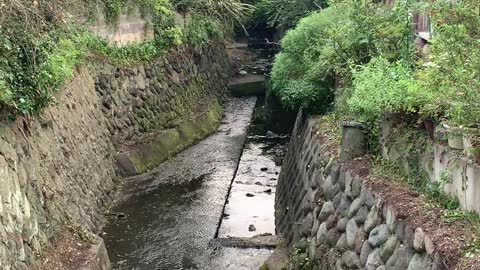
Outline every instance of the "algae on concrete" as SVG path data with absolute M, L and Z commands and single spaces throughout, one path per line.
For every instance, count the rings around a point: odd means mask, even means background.
M 164 161 L 214 132 L 218 126 L 223 113 L 223 109 L 218 99 L 215 99 L 206 112 L 195 118 L 187 120 L 180 124 L 175 128 L 167 130 L 155 138 L 151 143 L 135 146 L 117 156 L 118 163 L 126 175 L 130 176 L 143 173 L 155 167 Z

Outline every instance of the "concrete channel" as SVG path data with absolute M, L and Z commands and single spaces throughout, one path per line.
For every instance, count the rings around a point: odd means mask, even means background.
M 151 172 L 128 179 L 123 197 L 112 211 L 112 218 L 103 231 L 103 237 L 114 269 L 228 269 L 243 270 L 258 269 L 273 251 L 277 240 L 268 234 L 275 234 L 273 206 L 276 181 L 280 168 L 274 160 L 282 141 L 281 137 L 268 138 L 248 133 L 257 98 L 253 97 L 231 98 L 226 104 L 224 117 L 216 133 L 162 164 Z M 254 241 L 246 241 L 246 237 L 250 237 L 261 233 L 265 238 L 258 238 Z

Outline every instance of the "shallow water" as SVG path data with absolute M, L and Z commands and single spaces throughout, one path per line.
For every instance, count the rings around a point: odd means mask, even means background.
M 104 229 L 104 237 L 114 269 L 256 269 L 259 265 L 244 266 L 248 260 L 251 265 L 255 260 L 263 262 L 271 251 L 267 250 L 235 250 L 218 247 L 209 247 L 209 242 L 215 236 L 230 185 L 235 173 L 242 152 L 255 103 L 255 98 L 237 98 L 229 101 L 226 106 L 225 116 L 216 133 L 161 165 L 151 172 L 128 180 L 125 191 L 125 197 L 112 211 L 119 214 Z M 247 260 L 239 260 L 239 254 L 247 255 Z
M 273 139 L 263 138 L 261 139 L 248 139 L 231 190 L 225 209 L 223 219 L 219 231 L 218 237 L 222 238 L 229 237 L 251 237 L 260 234 L 275 234 L 274 205 L 275 192 L 279 173 L 281 168 L 280 164 L 275 162 L 279 155 L 283 150 L 287 139 L 279 138 Z

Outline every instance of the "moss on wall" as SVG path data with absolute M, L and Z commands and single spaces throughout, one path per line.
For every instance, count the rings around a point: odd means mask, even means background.
M 118 156 L 119 165 L 126 175 L 133 175 L 143 173 L 153 168 L 170 157 L 180 152 L 196 142 L 206 137 L 215 131 L 218 126 L 223 114 L 223 108 L 218 99 L 212 99 L 208 108 L 205 112 L 193 118 L 187 120 L 181 123 L 175 128 L 170 129 L 157 136 L 153 141 L 147 144 L 133 146 L 123 153 Z

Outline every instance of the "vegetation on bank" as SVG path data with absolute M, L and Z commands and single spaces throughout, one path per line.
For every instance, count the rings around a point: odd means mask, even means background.
M 249 3 L 255 5 L 255 9 L 249 17 L 247 21 L 247 28 L 255 29 L 261 26 L 283 32 L 295 26 L 298 22 L 301 19 L 311 12 L 327 7 L 327 0 L 250 0 Z
M 343 84 L 344 96 L 351 94 L 347 90 L 351 88 L 354 67 L 365 65 L 375 56 L 380 56 L 391 61 L 412 59 L 413 51 L 410 39 L 411 35 L 408 10 L 408 5 L 399 3 L 393 9 L 383 5 L 360 1 L 348 0 L 331 2 L 330 7 L 313 13 L 300 21 L 296 28 L 287 32 L 281 41 L 282 52 L 277 56 L 272 72 L 273 89 L 281 98 L 288 107 L 296 107 L 303 105 L 309 112 L 322 113 L 332 110 L 335 93 L 334 89 L 336 84 Z M 308 84 L 310 88 L 299 87 L 292 91 L 292 84 L 297 86 L 299 81 Z M 304 98 L 303 92 L 311 92 L 313 87 L 318 95 L 308 95 Z M 337 93 L 337 100 L 345 99 Z
M 480 106 L 479 76 L 477 71 L 480 66 L 478 48 L 480 19 L 478 3 L 472 0 L 453 1 L 441 0 L 431 4 L 408 0 L 397 0 L 393 6 L 376 1 L 335 0 L 329 2 L 329 7 L 312 13 L 299 21 L 295 28 L 287 32 L 281 41 L 282 52 L 277 56 L 272 73 L 273 91 L 279 95 L 287 107 L 296 108 L 303 106 L 310 112 L 321 113 L 334 111 L 344 117 L 365 121 L 374 121 L 386 113 L 398 113 L 414 115 L 418 119 L 433 119 L 439 121 L 445 121 L 453 125 L 478 128 L 480 121 Z M 432 29 L 431 52 L 427 59 L 418 59 L 414 44 L 413 23 L 412 15 L 420 13 L 429 14 Z
M 39 110 L 54 101 L 53 93 L 61 87 L 65 81 L 72 77 L 75 66 L 82 63 L 86 56 L 99 57 L 114 64 L 128 66 L 152 59 L 182 44 L 198 47 L 206 45 L 210 40 L 222 38 L 232 24 L 241 22 L 252 6 L 233 0 L 216 1 L 210 0 L 191 1 L 187 0 L 103 0 L 99 2 L 87 0 L 79 1 L 70 0 L 66 1 L 51 0 L 44 2 L 33 1 L 34 8 L 30 8 L 32 2 L 4 0 L 0 2 L 0 82 L 0 108 L 2 115 L 12 117 L 19 114 L 30 114 Z M 126 12 L 133 6 L 138 7 L 143 14 L 150 17 L 154 32 L 154 39 L 142 43 L 120 47 L 112 46 L 105 40 L 91 33 L 87 25 L 97 18 L 97 7 L 102 7 L 106 20 L 114 27 L 121 12 Z M 184 28 L 176 24 L 174 16 L 178 12 L 190 12 L 192 20 Z M 87 18 L 87 23 L 79 24 L 84 19 L 72 16 L 73 12 Z
M 339 126 L 342 120 L 354 120 L 364 122 L 370 134 L 369 149 L 373 157 L 379 153 L 378 123 L 386 115 L 395 116 L 402 129 L 400 134 L 406 134 L 405 142 L 408 148 L 402 160 L 418 170 L 405 174 L 398 164 L 374 161 L 372 165 L 373 173 L 402 182 L 418 193 L 422 194 L 433 207 L 443 208 L 442 217 L 447 221 L 461 219 L 471 228 L 477 228 L 480 220 L 475 213 L 461 210 L 458 199 L 444 193 L 445 185 L 451 183 L 451 178 L 446 171 L 434 182 L 420 173 L 420 153 L 430 144 L 433 137 L 443 143 L 444 137 L 434 133 L 426 126 L 447 123 L 446 137 L 456 136 L 471 143 L 459 155 L 468 157 L 473 162 L 480 163 L 480 77 L 478 71 L 480 67 L 479 43 L 480 7 L 476 0 L 448 1 L 444 0 L 422 3 L 411 0 L 396 0 L 394 4 L 385 4 L 379 1 L 333 0 L 328 2 L 328 7 L 307 12 L 294 28 L 286 32 L 280 42 L 281 51 L 276 57 L 271 76 L 272 91 L 278 95 L 285 107 L 293 109 L 302 108 L 308 112 L 324 115 L 323 120 L 331 122 L 331 126 Z M 426 51 L 419 51 L 415 43 L 413 19 L 414 14 L 428 14 L 432 34 Z M 465 253 L 466 257 L 479 252 L 480 244 L 476 240 Z M 423 126 L 424 130 L 419 130 L 418 126 Z M 480 233 L 474 229 L 475 236 Z

